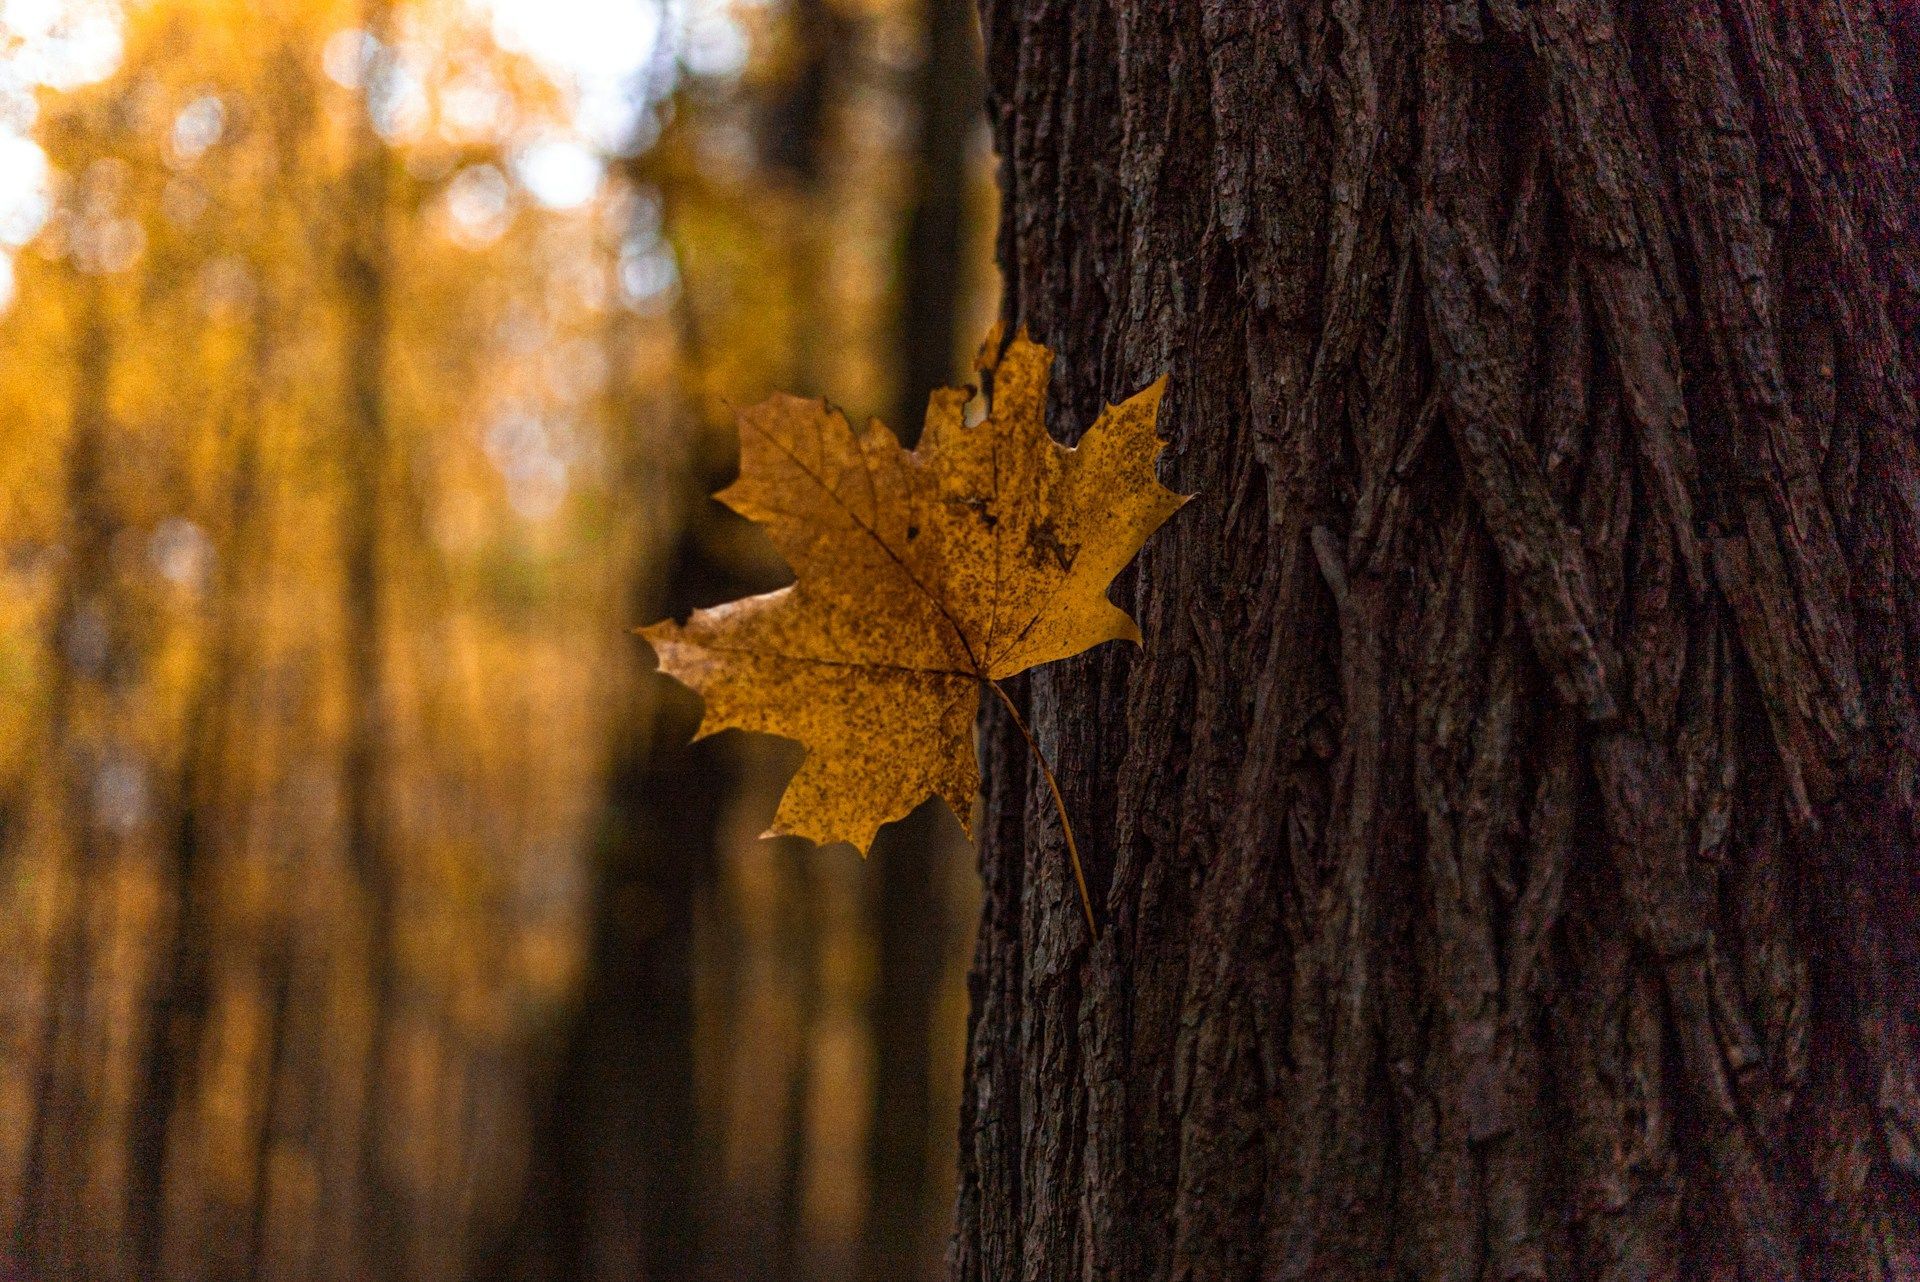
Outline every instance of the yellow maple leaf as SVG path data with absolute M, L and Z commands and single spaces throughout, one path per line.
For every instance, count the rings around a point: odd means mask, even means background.
M 945 799 L 965 825 L 979 782 L 972 732 L 982 686 L 1111 639 L 1141 640 L 1133 620 L 1105 598 L 1110 582 L 1185 499 L 1157 482 L 1155 421 L 1165 378 L 1101 414 L 1074 449 L 1050 437 L 1043 417 L 1052 352 L 1020 334 L 994 363 L 990 414 L 975 427 L 963 421 L 971 390 L 940 389 L 930 397 L 923 440 L 910 452 L 876 419 L 861 433 L 825 402 L 779 395 L 740 413 L 741 477 L 717 497 L 766 529 L 798 578 L 790 587 L 695 612 L 684 626 L 665 621 L 639 630 L 659 654 L 662 670 L 694 689 L 706 702 L 699 737 L 735 727 L 797 739 L 809 750 L 768 831 L 868 849 L 878 828 L 933 795 Z

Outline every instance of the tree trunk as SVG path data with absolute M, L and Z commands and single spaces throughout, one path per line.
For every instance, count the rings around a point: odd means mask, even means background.
M 342 453 L 346 481 L 342 531 L 344 680 L 346 717 L 341 780 L 344 841 L 363 901 L 368 949 L 368 1044 L 363 1092 L 353 1134 L 357 1248 L 365 1277 L 384 1280 L 404 1276 L 415 1223 L 410 1191 L 393 1168 L 390 1106 L 394 1096 L 394 1023 L 399 984 L 397 900 L 400 890 L 390 807 L 393 698 L 387 672 L 390 605 L 381 584 L 390 559 L 386 550 L 387 475 L 394 446 L 387 381 L 391 317 L 391 155 L 373 117 L 395 64 L 390 42 L 394 23 L 391 0 L 362 0 L 362 28 L 380 42 L 363 67 L 342 199 L 346 206 L 338 281 L 346 304 L 345 404 Z
M 24 1116 L 9 1121 L 25 1128 L 17 1221 L 6 1227 L 33 1278 L 76 1279 L 117 1270 L 113 1235 L 88 1230 L 90 1212 L 109 1215 L 100 1200 L 98 1074 L 90 1070 L 97 1044 L 87 1015 L 98 999 L 100 915 L 90 889 L 105 877 L 118 843 L 94 798 L 125 720 L 124 701 L 139 668 L 139 648 L 124 621 L 131 613 L 112 573 L 112 548 L 124 522 L 113 501 L 112 415 L 113 341 L 101 288 L 82 285 L 65 457 L 63 558 L 45 639 L 49 668 L 42 760 L 46 761 L 44 815 L 58 831 L 46 894 L 52 904 L 31 1050 L 32 1094 Z
M 1111 645 L 1032 677 L 1023 698 L 1060 778 L 1106 931 L 1089 941 L 1045 790 L 1005 719 L 989 709 L 984 913 L 974 973 L 956 1279 L 1920 1279 L 1920 1098 L 1915 1079 L 1920 487 L 1913 372 L 1920 355 L 1920 243 L 1914 229 L 1920 30 L 1910 7 L 1864 0 L 1578 1 L 984 2 L 990 107 L 1003 169 L 1006 314 L 1055 348 L 1054 430 L 1070 439 L 1102 405 L 1168 371 L 1169 482 L 1197 494 L 1114 591 L 1143 624 L 1145 651 Z
M 467 1273 L 476 1282 L 698 1282 L 711 1272 L 704 1235 L 714 1165 L 702 1144 L 713 1123 L 702 1111 L 697 1070 L 697 921 L 718 880 L 725 804 L 742 776 L 737 744 L 690 741 L 699 721 L 698 703 L 658 676 L 620 691 L 590 871 L 594 879 L 586 974 L 578 1002 L 558 1031 L 556 1053 L 533 1092 L 539 1101 L 523 1194 L 513 1218 Z M 736 518 L 707 497 L 719 486 L 685 405 L 649 403 L 623 382 L 614 401 L 622 493 L 658 495 L 666 516 L 654 515 L 657 533 L 635 535 L 626 593 L 628 619 L 649 620 L 770 587 L 729 550 Z M 610 318 L 606 339 L 610 368 L 634 367 L 637 320 L 624 314 Z M 698 364 L 698 338 L 685 306 L 676 319 L 687 365 Z M 661 442 L 678 434 L 690 444 L 685 457 L 662 455 Z M 627 175 L 640 188 L 659 179 L 636 158 Z
M 477 1282 L 655 1282 L 700 1278 L 699 1221 L 705 1182 L 694 1071 L 694 925 L 700 889 L 711 881 L 716 852 L 716 807 L 701 802 L 722 792 L 733 766 L 726 753 L 660 747 L 690 738 L 693 718 L 678 706 L 646 709 L 647 722 L 635 721 L 609 772 L 596 871 L 597 912 L 590 936 L 590 970 L 580 1005 L 568 1024 L 539 1125 L 523 1203 L 499 1253 L 471 1273 Z
M 129 1143 L 129 1254 L 136 1277 L 164 1278 L 171 1151 L 198 1089 L 200 1052 L 212 1003 L 219 859 L 231 842 L 237 801 L 230 773 L 236 727 L 233 708 L 248 644 L 258 631 L 261 613 L 255 595 L 272 515 L 271 496 L 263 483 L 258 405 L 265 402 L 271 383 L 278 319 L 262 290 L 251 323 L 249 396 L 228 407 L 226 468 L 230 477 L 218 559 L 218 580 L 204 623 L 207 654 L 183 719 L 181 760 L 164 881 L 176 900 L 150 945 L 158 956 L 133 1084 L 137 1097 Z M 209 1259 L 195 1261 L 210 1282 L 221 1278 Z M 257 1186 L 255 1200 L 264 1206 L 268 1189 Z

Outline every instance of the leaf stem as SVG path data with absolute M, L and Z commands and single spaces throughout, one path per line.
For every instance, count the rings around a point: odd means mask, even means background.
M 1071 867 L 1077 886 L 1082 907 L 1093 939 L 1098 942 L 1101 933 L 1095 918 L 1087 883 L 1068 815 L 1055 775 L 1046 756 L 1023 720 L 1014 702 L 998 682 L 988 678 L 985 682 L 999 697 L 1041 769 L 1059 814 Z

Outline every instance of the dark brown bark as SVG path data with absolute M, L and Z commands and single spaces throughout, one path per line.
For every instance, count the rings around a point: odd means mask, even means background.
M 1914 233 L 1920 30 L 1907 7 L 1868 0 L 1487 0 L 983 3 L 991 114 L 1002 164 L 1007 315 L 1056 348 L 1055 430 L 1071 436 L 1107 402 L 1168 371 L 1169 482 L 1197 494 L 1114 591 L 1146 631 L 1144 653 L 1110 646 L 1032 677 L 1023 697 L 1061 779 L 1108 930 L 1096 945 L 1081 922 L 1052 809 L 1010 725 L 989 709 L 985 905 L 974 975 L 956 1279 L 1884 1279 L 1920 1277 L 1920 1094 L 1915 1085 L 1916 664 L 1920 664 L 1919 242 Z

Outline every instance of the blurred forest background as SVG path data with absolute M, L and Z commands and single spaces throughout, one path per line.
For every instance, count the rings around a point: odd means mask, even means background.
M 953 818 L 930 807 L 887 832 L 866 864 L 848 848 L 758 839 L 797 750 L 732 734 L 687 747 L 698 704 L 657 676 L 631 626 L 785 581 L 765 543 L 708 499 L 735 463 L 730 411 L 778 389 L 819 394 L 913 432 L 929 386 L 954 380 L 994 309 L 991 185 L 968 0 L 4 0 L 0 7 L 0 893 L 0 1276 L 53 1279 L 885 1280 L 936 1277 L 947 1228 L 974 892 L 971 855 Z

